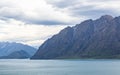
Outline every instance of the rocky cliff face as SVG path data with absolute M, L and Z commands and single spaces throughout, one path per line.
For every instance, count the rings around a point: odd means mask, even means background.
M 55 35 L 51 38 L 47 40 L 41 45 L 39 49 L 31 59 L 49 59 L 66 58 L 120 58 L 120 17 L 117 17 L 113 18 L 113 17 L 109 15 L 105 15 L 96 20 L 87 20 L 81 23 L 82 24 L 77 24 L 76 26 L 72 27 L 68 27 L 62 30 L 59 34 Z

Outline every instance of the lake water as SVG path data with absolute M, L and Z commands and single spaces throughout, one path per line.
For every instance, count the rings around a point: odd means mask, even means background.
M 28 59 L 24 60 L 0 60 L 0 75 L 120 75 L 120 60 L 31 60 Z

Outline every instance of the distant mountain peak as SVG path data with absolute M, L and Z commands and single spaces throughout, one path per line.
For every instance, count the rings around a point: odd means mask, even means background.
M 86 20 L 80 23 L 81 24 L 89 23 L 93 21 L 92 19 L 87 19 L 89 20 Z
M 111 20 L 115 18 L 110 15 L 104 15 L 100 17 L 100 19 L 104 19 Z
M 26 51 L 24 52 L 28 53 L 31 57 L 36 51 L 36 49 L 30 46 L 24 44 L 13 42 L 0 42 L 0 57 L 3 56 L 7 56 L 12 53 L 17 52 L 21 51 L 20 52 Z

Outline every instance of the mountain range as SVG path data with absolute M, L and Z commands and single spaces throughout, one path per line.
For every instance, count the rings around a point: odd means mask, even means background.
M 19 59 L 26 58 L 31 58 L 29 57 L 33 56 L 33 54 L 38 50 L 30 46 L 19 43 L 11 42 L 13 43 L 7 42 L 0 42 L 0 58 L 3 59 L 10 59 L 17 58 L 15 59 L 19 58 L 17 59 L 21 58 Z
M 72 27 L 68 27 L 62 30 L 57 34 L 47 40 L 40 46 L 38 50 L 31 58 L 32 59 L 53 59 L 76 58 L 84 59 L 87 58 L 98 58 L 102 59 L 115 58 L 120 58 L 120 17 L 113 17 L 109 15 L 104 15 L 99 18 L 95 20 L 90 19 L 82 22 L 82 23 L 76 25 Z

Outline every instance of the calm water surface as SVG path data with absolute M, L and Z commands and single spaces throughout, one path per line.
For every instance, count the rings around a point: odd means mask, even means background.
M 0 75 L 120 75 L 120 60 L 31 60 L 28 59 L 24 60 L 0 60 Z

